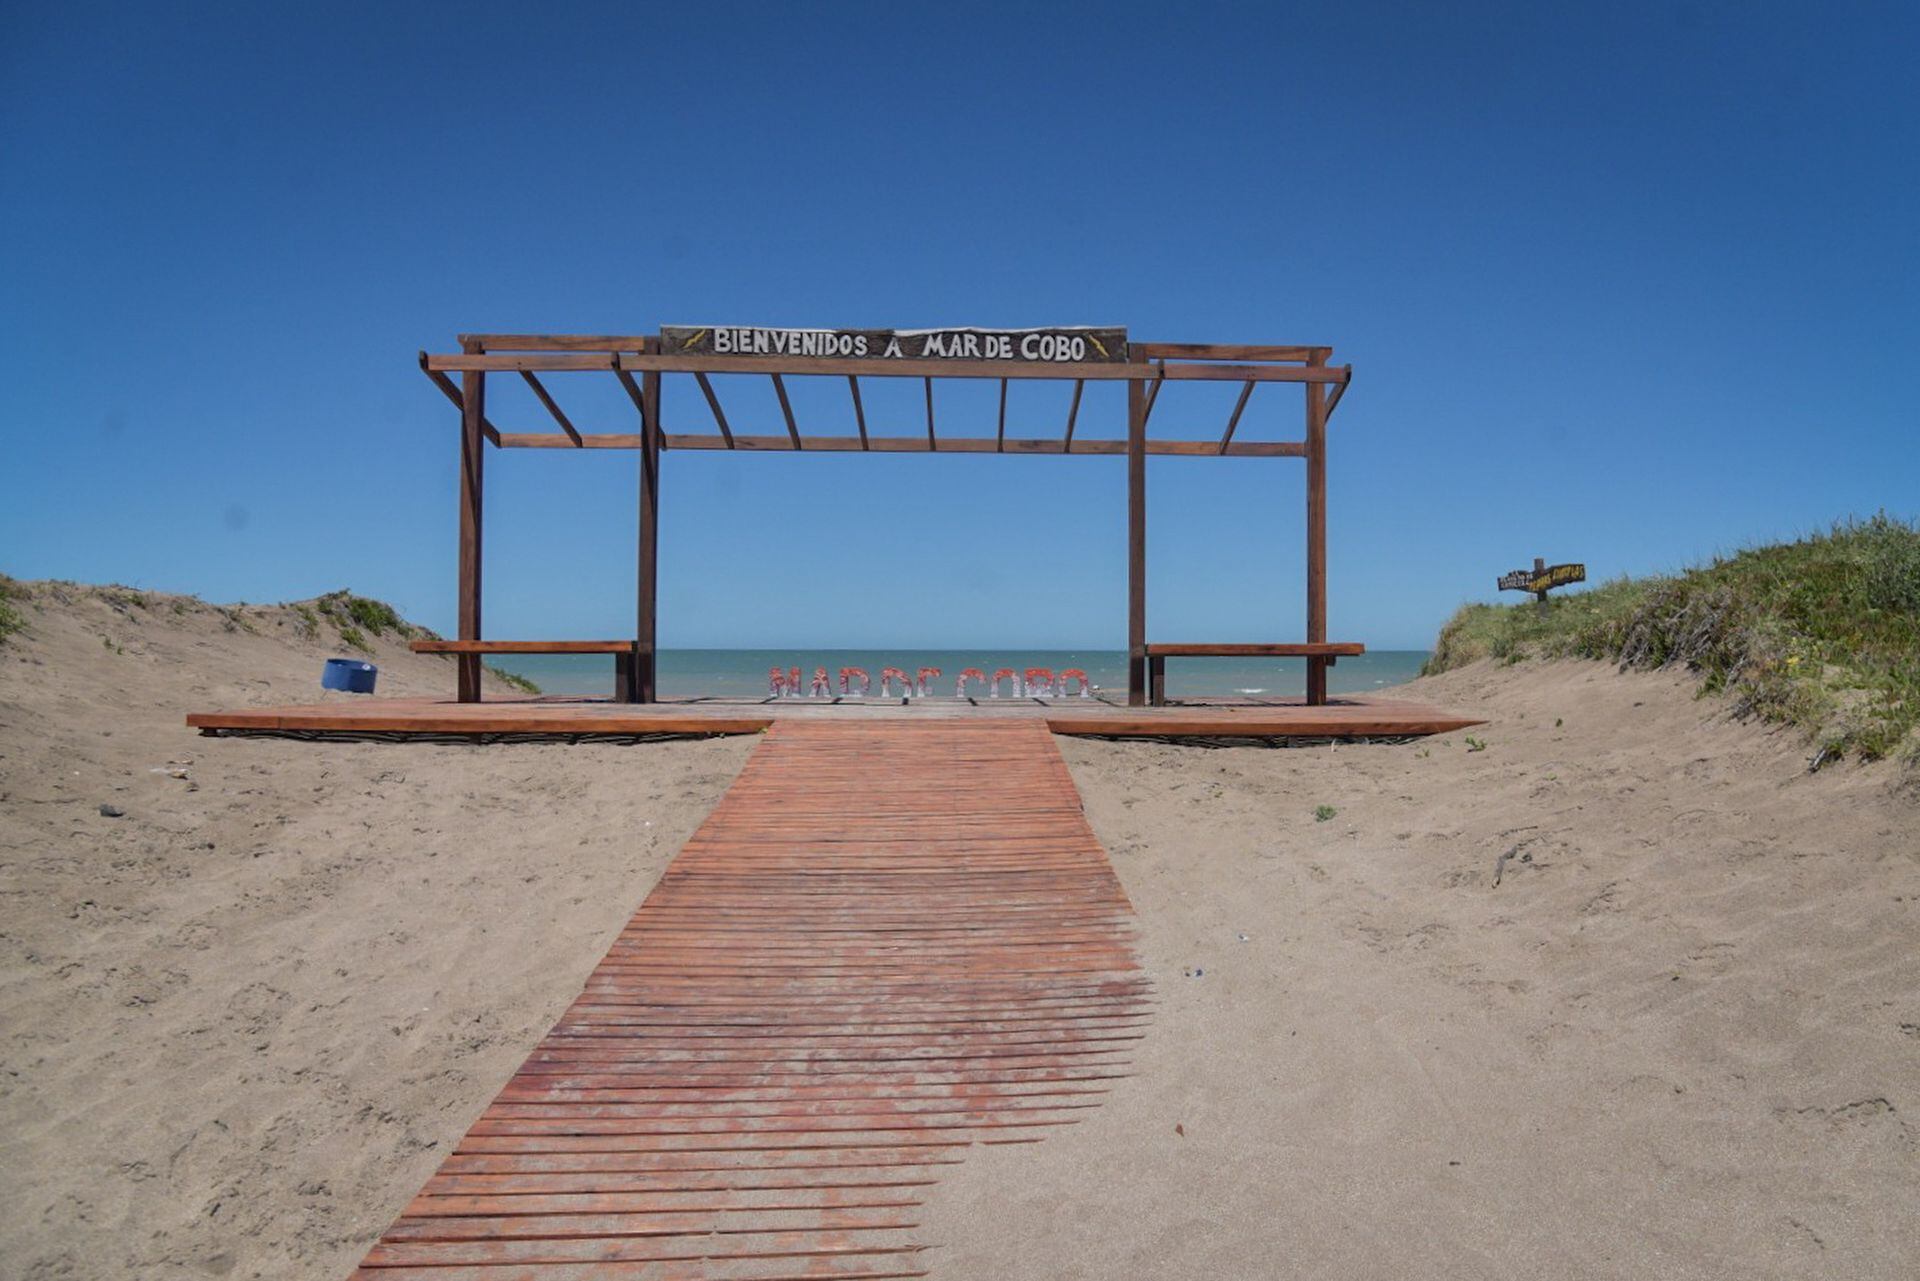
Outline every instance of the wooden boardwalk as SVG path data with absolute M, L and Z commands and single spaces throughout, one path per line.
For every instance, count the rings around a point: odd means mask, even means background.
M 1126 1073 L 1130 1046 L 1144 1034 L 1151 996 L 1131 950 L 1132 906 L 1081 813 L 1079 797 L 1043 719 L 777 721 L 720 803 L 665 872 L 572 1005 L 366 1258 L 356 1278 L 480 1281 L 533 1278 L 651 1281 L 891 1278 L 927 1275 L 918 1209 L 940 1172 L 980 1145 L 1030 1142 L 1082 1116 Z
M 190 714 L 186 724 L 208 733 L 231 732 L 411 736 L 729 734 L 757 732 L 777 722 L 863 718 L 871 722 L 939 718 L 951 723 L 989 718 L 1031 719 L 1058 734 L 1150 738 L 1233 738 L 1406 737 L 1450 732 L 1480 723 L 1477 719 L 1413 701 L 1373 695 L 1339 697 L 1323 706 L 1309 706 L 1297 699 L 1227 699 L 1136 708 L 1099 699 L 913 700 L 704 699 L 635 704 L 571 697 L 512 698 L 478 703 L 412 698 L 379 699 L 344 695 L 338 700 L 315 704 L 234 709 Z

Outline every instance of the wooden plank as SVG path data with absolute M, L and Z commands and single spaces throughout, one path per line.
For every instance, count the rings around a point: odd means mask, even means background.
M 836 437 L 803 435 L 800 442 L 807 451 L 840 452 L 929 453 L 927 442 L 919 437 Z M 1059 438 L 940 438 L 938 453 L 1012 453 L 1061 455 L 1063 448 Z M 787 436 L 735 434 L 732 447 L 712 436 L 665 434 L 662 445 L 669 450 L 723 450 L 793 452 L 795 443 Z M 1196 457 L 1223 457 L 1217 442 L 1157 439 L 1145 442 L 1148 455 Z M 1305 445 L 1299 442 L 1236 442 L 1224 452 L 1227 457 L 1305 457 Z M 1127 453 L 1127 441 L 1077 438 L 1063 451 L 1075 455 L 1118 456 Z M 638 448 L 639 436 L 585 436 L 586 448 Z M 509 433 L 503 439 L 506 447 L 564 447 L 557 437 L 539 435 L 522 437 Z
M 462 427 L 459 482 L 458 531 L 457 626 L 460 639 L 476 640 L 481 637 L 482 617 L 484 458 L 482 425 L 485 421 L 485 371 L 473 369 L 462 374 Z M 477 702 L 481 695 L 481 664 L 478 656 L 464 655 L 456 659 L 458 699 L 463 702 Z
M 705 373 L 695 373 L 696 381 L 708 404 L 716 425 L 727 448 L 733 448 L 733 435 L 729 423 L 708 377 Z
M 1136 360 L 1159 359 L 1272 362 L 1306 362 L 1317 352 L 1330 352 L 1331 348 L 1304 346 L 1251 345 L 1192 343 L 1136 343 L 1130 345 L 1130 353 Z
M 521 370 L 520 375 L 576 448 L 582 445 L 582 436 L 550 395 L 544 385 L 532 371 Z
M 861 449 L 865 451 L 868 447 L 868 430 L 857 376 L 849 375 L 847 379 L 856 419 L 857 430 Z
M 548 433 L 510 433 L 503 433 L 496 443 L 503 448 L 560 449 L 570 450 L 621 449 L 640 449 L 644 437 L 638 433 L 595 433 L 583 434 L 578 445 L 566 438 Z M 726 448 L 725 441 L 713 437 L 712 448 Z
M 443 393 L 456 408 L 464 414 L 464 399 L 461 392 L 444 373 L 427 368 L 427 354 L 423 351 L 418 354 L 421 370 Z M 483 414 L 482 421 L 482 432 L 489 441 L 497 447 L 501 445 L 501 433 Z
M 495 334 L 459 335 L 463 346 L 470 342 L 478 344 L 476 349 L 497 352 L 547 352 L 551 351 L 628 352 L 637 354 L 646 350 L 651 336 Z
M 778 399 L 792 447 L 796 451 L 804 448 L 781 374 L 775 372 L 770 376 Z
M 1220 442 L 1219 453 L 1225 455 L 1229 450 L 1233 436 L 1255 385 L 1249 381 L 1242 388 Z
M 410 641 L 409 649 L 415 653 L 481 654 L 508 653 L 601 654 L 617 654 L 631 650 L 635 642 L 631 640 L 459 640 L 431 639 Z
M 1136 364 L 922 359 L 797 358 L 768 356 L 628 355 L 624 354 L 532 353 L 511 355 L 428 354 L 428 367 L 448 372 L 474 370 L 597 371 L 621 367 L 633 371 L 652 370 L 675 373 L 779 374 L 795 376 L 930 377 L 1122 381 L 1145 377 L 1201 381 L 1261 381 L 1335 384 L 1346 380 L 1349 371 L 1343 366 L 1299 366 L 1196 363 L 1161 365 Z
M 1035 1140 L 1101 1102 L 1101 1094 L 1045 1094 L 1047 1081 L 1121 1076 L 1150 1008 L 1132 944 L 1131 905 L 1082 814 L 1072 781 L 1042 721 L 775 724 L 724 797 L 676 857 L 587 982 L 586 990 L 367 1255 L 361 1275 L 620 1275 L 673 1277 L 839 1278 L 921 1275 L 922 1268 L 877 1262 L 922 1251 L 915 1212 L 928 1185 L 975 1144 Z M 610 1079 L 670 1087 L 668 1100 L 577 1098 L 577 1080 Z M 910 807 L 872 807 L 874 777 L 918 799 Z M 1118 1026 L 1080 1019 L 1118 998 L 1130 1017 Z M 1068 1017 L 1033 1022 L 1036 1000 Z M 732 1080 L 776 1081 L 745 1096 Z M 593 1009 L 619 1010 L 618 1022 L 588 1021 Z
M 1363 655 L 1366 651 L 1364 644 L 1328 642 L 1306 643 L 1172 643 L 1150 642 L 1146 647 L 1148 654 L 1175 656 L 1280 657 L 1347 657 Z
M 322 704 L 243 708 L 191 713 L 185 723 L 204 732 L 230 731 L 301 734 L 472 735 L 550 734 L 570 737 L 756 733 L 781 720 L 845 719 L 866 725 L 902 718 L 921 723 L 959 719 L 1036 719 L 1058 733 L 1081 733 L 1123 737 L 1400 737 L 1447 732 L 1481 723 L 1478 719 L 1417 702 L 1370 695 L 1332 697 L 1326 705 L 1310 706 L 1298 699 L 1240 698 L 1188 701 L 1165 707 L 1127 707 L 1101 698 L 1012 701 L 977 706 L 947 699 L 902 706 L 898 701 L 830 704 L 803 700 L 678 700 L 641 706 L 584 698 L 514 697 L 473 704 L 433 699 L 364 698 Z
M 1139 707 L 1147 702 L 1146 641 L 1146 425 L 1148 408 L 1144 383 L 1137 379 L 1127 383 L 1129 429 L 1127 442 L 1128 546 L 1128 644 L 1128 704 Z

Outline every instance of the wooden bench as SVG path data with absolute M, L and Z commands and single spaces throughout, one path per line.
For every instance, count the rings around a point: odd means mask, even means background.
M 409 646 L 414 652 L 452 654 L 473 665 L 470 675 L 464 668 L 461 675 L 459 702 L 480 702 L 478 668 L 481 656 L 492 654 L 612 654 L 615 661 L 614 702 L 641 702 L 641 693 L 636 678 L 638 663 L 638 642 L 633 640 L 544 641 L 490 640 L 415 640 Z
M 1305 657 L 1308 661 L 1307 704 L 1323 706 L 1326 702 L 1326 670 L 1342 656 L 1364 655 L 1365 645 L 1358 643 L 1313 642 L 1309 643 L 1201 644 L 1174 644 L 1150 643 L 1145 648 L 1149 671 L 1149 704 L 1155 706 L 1165 706 L 1165 660 L 1169 657 Z

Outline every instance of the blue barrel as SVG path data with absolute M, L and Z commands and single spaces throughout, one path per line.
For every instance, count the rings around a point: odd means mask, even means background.
M 321 681 L 323 688 L 346 691 L 352 693 L 373 693 L 377 676 L 377 666 L 363 661 L 341 658 L 331 658 L 326 660 Z

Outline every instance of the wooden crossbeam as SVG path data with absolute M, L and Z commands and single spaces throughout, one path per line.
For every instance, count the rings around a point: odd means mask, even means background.
M 782 377 L 778 372 L 771 374 L 773 384 L 785 421 L 786 427 L 794 449 L 798 450 L 804 448 Z
M 1220 442 L 1220 453 L 1225 455 L 1255 384 L 1249 380 L 1243 387 Z
M 695 378 L 709 406 L 719 431 L 728 448 L 733 448 L 733 438 L 731 429 L 715 391 L 705 373 L 696 373 Z
M 547 390 L 534 373 L 528 370 L 520 370 L 520 375 L 576 447 L 580 447 L 582 442 L 581 435 L 550 395 Z
M 871 436 L 865 440 L 855 436 L 802 436 L 798 444 L 786 435 L 749 435 L 736 432 L 731 446 L 711 435 L 665 434 L 662 444 L 666 450 L 734 450 L 752 452 L 790 452 L 795 451 L 909 453 L 935 452 L 921 436 Z M 1078 438 L 1064 448 L 1060 438 L 939 438 L 937 453 L 1017 453 L 1021 454 L 1124 455 L 1126 441 Z M 1223 456 L 1219 444 L 1211 440 L 1153 440 L 1146 443 L 1146 453 L 1156 455 L 1206 457 Z M 1305 457 L 1305 444 L 1290 442 L 1235 442 L 1223 454 L 1232 457 Z M 502 440 L 508 448 L 568 447 L 561 438 L 547 434 L 508 434 Z M 639 448 L 638 435 L 586 435 L 586 448 Z
M 1159 393 L 1167 373 L 1167 367 L 1162 365 L 1157 367 L 1157 375 L 1150 383 L 1145 393 L 1144 410 L 1142 422 L 1143 426 L 1150 420 Z
M 428 355 L 428 367 L 447 372 L 484 371 L 606 371 L 618 365 L 634 372 L 780 374 L 803 376 L 835 376 L 993 378 L 1112 381 L 1145 380 L 1196 381 L 1261 381 L 1336 385 L 1348 379 L 1350 367 L 1196 363 L 1180 364 L 1062 363 L 997 360 L 814 358 L 763 356 L 711 356 L 680 354 L 561 353 L 509 354 L 464 353 Z
M 1335 384 L 1329 396 L 1322 417 L 1330 419 L 1335 408 L 1343 397 L 1350 383 L 1350 377 L 1348 380 Z
M 1071 452 L 1078 411 L 1080 406 L 1085 384 L 1083 380 L 1076 380 L 1066 424 L 1065 435 L 1061 452 Z
M 645 412 L 644 397 L 641 389 L 626 369 L 616 366 L 614 370 L 636 409 L 644 416 Z M 590 442 L 601 437 L 585 437 L 586 441 Z M 630 438 L 638 443 L 639 437 L 635 436 Z M 637 443 L 626 447 L 638 447 Z
M 848 381 L 856 418 L 857 427 L 863 450 L 867 446 L 868 430 L 857 376 L 849 375 Z
M 428 366 L 428 356 L 423 350 L 419 355 L 421 369 L 459 411 L 464 412 L 464 398 L 461 392 L 445 374 Z M 486 438 L 498 448 L 502 443 L 502 435 L 489 420 L 483 416 L 482 431 Z

